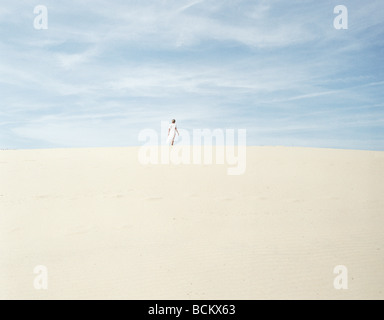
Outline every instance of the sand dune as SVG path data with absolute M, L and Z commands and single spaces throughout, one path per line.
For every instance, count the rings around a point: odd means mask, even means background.
M 247 147 L 247 173 L 239 176 L 228 176 L 226 165 L 141 165 L 138 160 L 138 148 L 40 150 L 21 151 L 0 151 L 0 298 L 5 299 L 289 299 L 384 299 L 384 152 L 270 147 Z M 336 276 L 333 272 L 337 264 L 348 267 L 348 290 L 335 290 L 333 283 Z M 40 264 L 48 269 L 48 290 L 35 290 L 34 285 L 34 268 Z

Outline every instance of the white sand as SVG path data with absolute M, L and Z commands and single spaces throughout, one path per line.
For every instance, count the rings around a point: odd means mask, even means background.
M 0 151 L 0 299 L 293 299 L 384 299 L 384 152 L 268 147 L 248 147 L 247 174 L 240 176 L 227 176 L 225 165 L 206 166 L 190 165 L 179 166 L 165 165 L 141 166 L 137 160 L 138 148 L 22 151 Z M 32 272 L 37 264 L 48 267 L 49 290 L 36 290 L 32 284 L 36 275 Z M 349 290 L 335 290 L 333 268 L 342 264 L 348 268 Z

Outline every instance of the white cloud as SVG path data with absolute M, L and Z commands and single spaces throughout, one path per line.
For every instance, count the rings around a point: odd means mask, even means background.
M 59 62 L 60 66 L 61 66 L 65 69 L 72 69 L 76 67 L 80 64 L 83 64 L 89 62 L 92 58 L 96 57 L 98 53 L 97 50 L 93 49 L 92 50 L 88 50 L 84 52 L 75 54 L 64 54 L 66 53 L 57 54 L 57 58 Z

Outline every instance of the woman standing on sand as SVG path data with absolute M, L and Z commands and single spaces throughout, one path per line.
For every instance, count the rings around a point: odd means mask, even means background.
M 176 121 L 177 120 L 173 119 L 172 122 L 169 127 L 168 134 L 167 142 L 168 146 L 170 143 L 173 147 L 175 141 L 176 133 L 179 135 L 180 135 L 177 128 Z

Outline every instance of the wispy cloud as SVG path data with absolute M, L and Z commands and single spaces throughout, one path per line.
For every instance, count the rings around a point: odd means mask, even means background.
M 180 13 L 187 10 L 192 7 L 205 1 L 206 0 L 196 0 L 198 1 L 193 1 L 187 4 L 182 6 L 182 7 L 177 10 L 178 13 Z
M 57 57 L 61 66 L 66 69 L 72 69 L 79 65 L 79 64 L 83 64 L 89 62 L 91 58 L 97 56 L 97 51 L 95 50 L 89 50 L 84 52 L 75 54 L 71 54 L 63 53 L 57 54 Z

